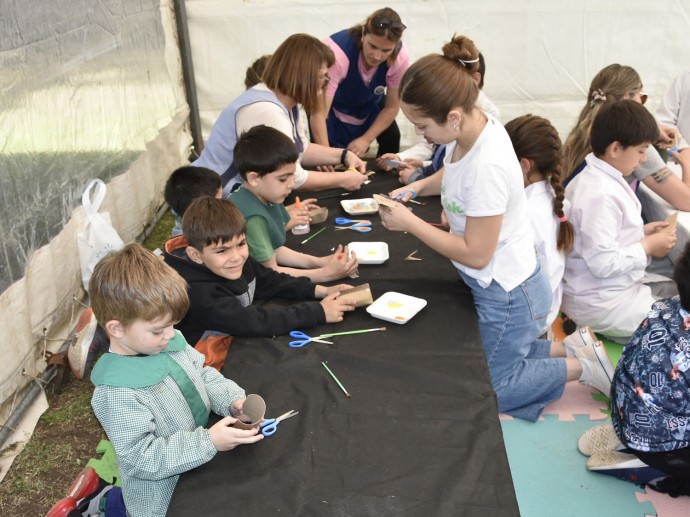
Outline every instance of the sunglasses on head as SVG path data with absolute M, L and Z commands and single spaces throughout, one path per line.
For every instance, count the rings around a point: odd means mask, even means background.
M 393 35 L 397 36 L 401 36 L 406 27 L 402 22 L 393 21 L 387 17 L 382 15 L 377 15 L 379 16 L 374 17 L 371 23 L 372 27 L 382 31 L 388 29 Z
M 648 93 L 647 95 L 644 91 L 640 90 L 634 90 L 629 92 L 628 95 L 631 97 L 629 98 L 633 98 L 637 95 L 641 96 L 640 97 L 640 104 L 644 105 L 646 102 L 648 98 Z

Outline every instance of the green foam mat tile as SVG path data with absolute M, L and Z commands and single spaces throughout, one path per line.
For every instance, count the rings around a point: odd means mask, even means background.
M 577 441 L 584 431 L 603 422 L 591 421 L 586 415 L 577 415 L 574 421 L 559 421 L 557 415 L 545 415 L 544 419 L 534 423 L 518 419 L 501 421 L 506 448 L 521 515 L 528 517 L 590 517 L 594 516 L 619 517 L 643 517 L 656 514 L 653 504 L 649 502 L 639 502 L 637 494 L 645 493 L 642 489 L 631 483 L 600 474 L 589 472 L 586 468 L 586 458 L 577 451 Z

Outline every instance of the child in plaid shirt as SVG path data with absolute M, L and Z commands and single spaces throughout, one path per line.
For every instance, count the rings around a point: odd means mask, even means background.
M 211 367 L 204 367 L 204 356 L 192 348 L 172 326 L 186 314 L 189 303 L 185 282 L 174 270 L 138 244 L 130 244 L 123 249 L 102 259 L 96 267 L 90 282 L 90 293 L 93 312 L 110 337 L 110 352 L 101 356 L 90 377 L 96 386 L 91 405 L 116 450 L 123 489 L 114 488 L 105 494 L 101 506 L 107 516 L 164 516 L 179 475 L 211 460 L 217 452 L 229 450 L 241 444 L 255 443 L 264 437 L 256 429 L 244 430 L 232 428 L 246 398 L 244 390 Z M 206 428 L 210 411 L 225 417 L 210 428 Z

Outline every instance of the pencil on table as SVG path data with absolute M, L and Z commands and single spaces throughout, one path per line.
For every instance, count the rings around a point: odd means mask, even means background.
M 304 244 L 315 237 L 326 229 L 326 227 L 325 227 L 323 228 L 322 228 L 318 231 L 301 242 L 301 244 Z
M 335 381 L 344 393 L 348 398 L 351 398 L 351 396 L 338 379 L 335 375 L 329 368 L 326 364 L 326 363 L 322 361 L 322 364 L 327 371 L 330 375 Z

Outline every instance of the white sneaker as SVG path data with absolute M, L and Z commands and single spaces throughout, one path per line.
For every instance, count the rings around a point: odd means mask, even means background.
M 586 351 L 590 347 L 597 341 L 597 339 L 593 331 L 588 327 L 580 327 L 574 332 L 566 337 L 563 341 L 568 356 L 578 356 L 578 352 Z M 592 360 L 595 357 L 591 357 Z
M 595 426 L 590 428 L 582 434 L 578 441 L 578 449 L 584 456 L 592 456 L 594 453 L 602 451 L 620 451 L 626 448 L 620 441 L 611 423 Z
M 634 455 L 616 451 L 600 451 L 593 454 L 588 460 L 586 466 L 588 470 L 608 475 L 643 486 L 667 477 L 667 474 L 647 465 Z
M 583 374 L 580 379 L 580 383 L 588 385 L 598 390 L 610 398 L 611 384 L 614 372 L 614 368 L 604 345 L 598 340 L 588 347 L 584 347 L 576 352 L 576 356 L 580 361 L 583 367 Z

